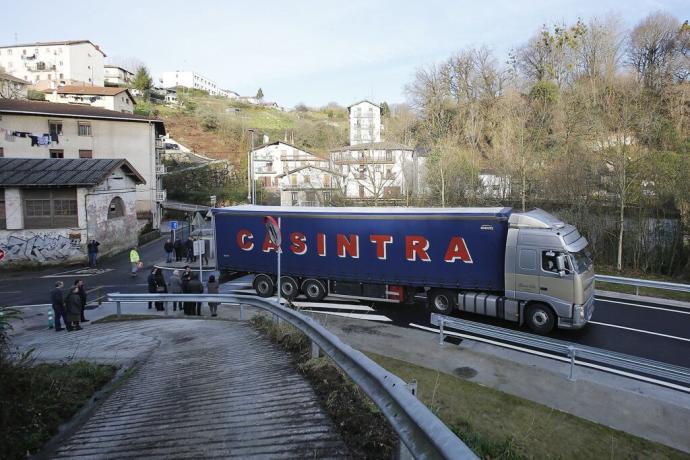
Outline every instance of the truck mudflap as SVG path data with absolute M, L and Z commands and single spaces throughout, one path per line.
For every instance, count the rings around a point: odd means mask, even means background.
M 565 329 L 581 329 L 589 322 L 595 309 L 594 296 L 592 295 L 584 305 L 573 305 L 573 318 L 566 318 L 558 317 L 558 327 Z

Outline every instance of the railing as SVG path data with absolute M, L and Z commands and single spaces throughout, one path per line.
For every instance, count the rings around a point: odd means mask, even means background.
M 364 165 L 373 164 L 394 164 L 395 160 L 392 158 L 362 158 L 334 157 L 332 161 L 336 164 L 360 164 Z
M 690 392 L 690 369 L 647 359 L 555 339 L 549 338 L 489 325 L 468 321 L 433 313 L 431 313 L 431 323 L 439 327 L 439 344 L 443 343 L 446 335 L 453 335 L 445 331 L 448 327 L 474 335 L 540 350 L 544 350 L 565 358 L 570 362 L 569 379 L 574 381 L 574 367 L 578 365 L 594 368 L 642 380 L 683 391 Z
M 639 288 L 642 287 L 690 293 L 690 285 L 677 283 L 648 280 L 630 278 L 604 275 L 595 275 L 595 281 L 635 286 L 636 290 L 636 295 L 639 295 Z
M 261 309 L 273 315 L 274 319 L 286 321 L 306 335 L 311 340 L 313 356 L 317 356 L 319 349 L 327 355 L 359 386 L 380 409 L 411 454 L 417 459 L 456 458 L 477 458 L 475 454 L 442 422 L 406 388 L 406 383 L 395 375 L 389 372 L 358 351 L 346 344 L 312 318 L 268 300 L 232 295 L 189 294 L 185 295 L 169 294 L 108 294 L 109 300 L 116 302 L 118 315 L 120 316 L 123 302 L 165 301 L 167 315 L 167 302 L 179 301 L 216 302 L 240 306 L 240 319 L 244 319 L 244 305 Z

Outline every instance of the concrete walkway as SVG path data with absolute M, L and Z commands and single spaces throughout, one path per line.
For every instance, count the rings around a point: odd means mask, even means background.
M 162 319 L 85 325 L 82 331 L 58 333 L 50 330 L 22 331 L 14 338 L 21 350 L 34 345 L 39 360 L 87 360 L 127 365 L 135 361 L 141 362 L 139 369 L 105 400 L 82 427 L 61 445 L 56 454 L 57 458 L 250 458 L 339 458 L 348 456 L 344 444 L 321 408 L 311 387 L 292 365 L 289 355 L 272 344 L 244 322 L 183 319 Z M 91 318 L 99 316 L 92 310 Z

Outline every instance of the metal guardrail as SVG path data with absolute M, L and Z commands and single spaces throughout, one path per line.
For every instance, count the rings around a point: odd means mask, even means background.
M 645 287 L 665 290 L 669 290 L 690 293 L 690 285 L 677 283 L 648 280 L 621 277 L 604 275 L 595 275 L 595 281 L 634 286 L 636 287 L 636 295 L 639 295 L 639 287 Z
M 336 336 L 312 318 L 278 304 L 274 301 L 237 295 L 216 294 L 128 294 L 110 293 L 107 299 L 116 302 L 118 317 L 122 312 L 122 302 L 145 302 L 154 301 L 165 302 L 165 311 L 168 315 L 168 302 L 217 302 L 240 306 L 240 319 L 243 319 L 243 306 L 249 306 L 261 309 L 287 322 L 305 334 L 312 341 L 312 354 L 320 348 L 359 386 L 380 409 L 411 454 L 418 459 L 477 459 L 476 455 L 442 422 L 406 388 L 406 383 L 395 375 L 389 372 L 361 353 L 343 342 Z
M 431 318 L 431 323 L 439 327 L 439 344 L 443 343 L 448 327 L 471 334 L 545 351 L 569 358 L 570 364 L 569 379 L 574 380 L 574 365 L 581 365 L 606 370 L 659 384 L 665 386 L 690 392 L 690 369 L 647 359 L 564 341 L 479 323 L 432 313 Z

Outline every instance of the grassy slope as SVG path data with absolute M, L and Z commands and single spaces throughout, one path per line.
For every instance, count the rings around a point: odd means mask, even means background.
M 0 371 L 0 457 L 8 459 L 26 458 L 26 453 L 35 453 L 57 432 L 59 425 L 70 419 L 96 391 L 112 379 L 115 373 L 115 368 L 111 366 L 81 362 L 70 364 L 39 364 L 35 366 L 4 366 Z
M 666 459 L 689 459 L 688 455 L 668 447 L 592 422 L 552 409 L 542 405 L 446 374 L 387 357 L 368 353 L 371 358 L 407 382 L 415 378 L 418 383 L 418 396 L 437 416 L 460 436 L 481 458 L 553 458 L 586 459 L 613 458 Z

